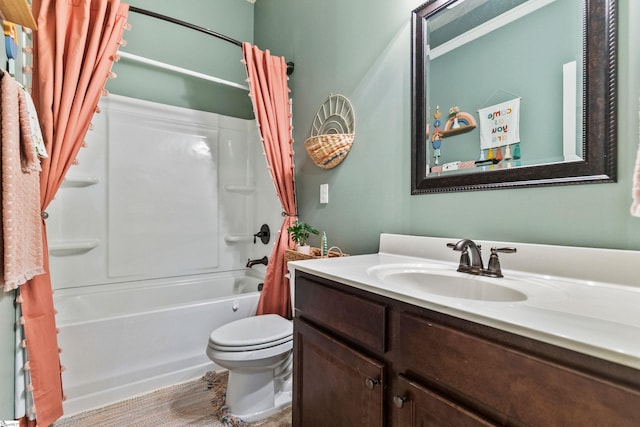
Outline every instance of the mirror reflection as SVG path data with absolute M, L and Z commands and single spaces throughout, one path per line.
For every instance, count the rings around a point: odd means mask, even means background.
M 452 191 L 517 185 L 566 183 L 566 176 L 588 176 L 583 181 L 611 180 L 615 171 L 591 169 L 587 164 L 596 151 L 606 157 L 615 140 L 589 138 L 590 119 L 601 120 L 607 112 L 587 105 L 602 96 L 616 97 L 603 86 L 613 81 L 613 72 L 605 75 L 607 79 L 599 80 L 597 74 L 607 70 L 606 56 L 608 47 L 600 52 L 590 52 L 586 35 L 593 26 L 606 24 L 605 12 L 590 11 L 583 0 L 470 0 L 444 1 L 432 0 L 414 11 L 413 152 L 412 193 Z M 599 124 L 612 134 L 615 117 Z M 609 169 L 608 160 L 599 159 L 599 169 Z M 587 66 L 586 55 L 592 58 L 591 66 Z M 592 97 L 585 104 L 586 94 Z

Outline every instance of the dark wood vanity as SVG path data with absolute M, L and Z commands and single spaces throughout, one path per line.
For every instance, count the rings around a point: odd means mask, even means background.
M 392 299 L 296 270 L 295 288 L 293 427 L 412 426 L 640 426 L 640 371 L 632 368 Z

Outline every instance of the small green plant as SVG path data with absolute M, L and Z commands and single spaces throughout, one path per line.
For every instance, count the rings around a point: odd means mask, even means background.
M 297 221 L 294 225 L 290 226 L 287 230 L 291 238 L 297 245 L 301 246 L 305 246 L 308 238 L 309 238 L 311 234 L 319 235 L 319 231 L 312 226 L 303 222 Z

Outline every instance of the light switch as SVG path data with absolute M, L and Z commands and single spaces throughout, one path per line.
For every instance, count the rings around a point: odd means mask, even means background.
M 328 188 L 328 184 L 321 184 L 320 187 L 320 203 L 323 204 L 328 204 L 329 198 Z

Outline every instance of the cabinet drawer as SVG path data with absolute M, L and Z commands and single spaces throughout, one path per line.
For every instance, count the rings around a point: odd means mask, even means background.
M 349 293 L 326 286 L 302 276 L 297 276 L 295 283 L 295 304 L 300 316 L 326 327 L 353 342 L 358 343 L 378 353 L 386 353 L 387 309 L 385 305 L 373 302 Z
M 462 401 L 489 413 L 499 421 L 530 425 L 553 425 L 572 426 L 597 425 L 640 426 L 640 392 L 602 380 L 547 360 L 541 359 L 434 322 L 425 318 L 404 313 L 400 317 L 400 327 L 397 341 L 404 366 L 410 366 L 412 371 L 436 387 L 456 396 Z

